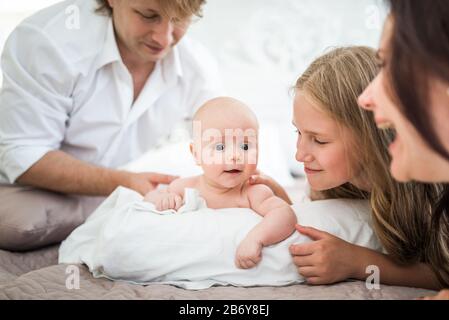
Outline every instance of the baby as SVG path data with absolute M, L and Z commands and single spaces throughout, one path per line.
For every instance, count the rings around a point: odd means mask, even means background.
M 166 190 L 155 190 L 145 195 L 145 201 L 152 202 L 159 211 L 171 209 L 178 210 L 183 204 L 184 188 L 191 188 L 197 189 L 209 208 L 217 209 L 222 208 L 250 208 L 263 217 L 262 221 L 252 229 L 238 247 L 236 254 L 235 263 L 237 267 L 245 269 L 255 267 L 260 261 L 263 247 L 275 244 L 289 237 L 295 231 L 296 216 L 290 206 L 283 200 L 275 196 L 271 189 L 264 185 L 250 185 L 247 180 L 257 171 L 258 151 L 258 122 L 253 112 L 243 103 L 234 99 L 226 97 L 220 97 L 207 102 L 196 112 L 193 121 L 193 141 L 189 147 L 197 164 L 202 167 L 203 174 L 199 176 L 178 179 L 172 182 Z

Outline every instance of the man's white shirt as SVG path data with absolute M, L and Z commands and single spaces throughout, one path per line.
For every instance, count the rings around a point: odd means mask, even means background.
M 202 46 L 187 37 L 183 38 L 164 59 L 158 62 L 137 100 L 133 103 L 133 81 L 121 58 L 114 34 L 112 18 L 95 13 L 96 0 L 69 0 L 45 9 L 25 20 L 13 31 L 5 45 L 2 57 L 3 86 L 0 90 L 0 183 L 14 183 L 18 177 L 51 150 L 61 150 L 83 161 L 106 167 L 115 168 L 123 165 L 143 154 L 156 144 L 161 137 L 167 136 L 175 126 L 191 116 L 205 101 L 223 94 L 217 66 L 214 60 Z M 79 29 L 68 26 L 66 8 L 75 5 L 79 10 Z

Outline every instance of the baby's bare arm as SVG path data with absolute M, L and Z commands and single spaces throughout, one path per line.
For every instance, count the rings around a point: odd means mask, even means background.
M 172 183 L 169 184 L 167 188 L 167 192 L 174 193 L 178 195 L 183 198 L 185 188 L 193 187 L 192 186 L 192 178 L 182 178 L 174 180 Z
M 255 185 L 248 188 L 248 199 L 250 203 L 250 207 L 259 214 L 264 217 L 262 221 L 252 229 L 248 235 L 248 238 L 252 238 L 262 242 L 264 246 L 275 244 L 289 237 L 295 230 L 295 225 L 297 222 L 296 216 L 291 207 L 283 200 L 275 196 L 272 190 L 265 185 Z
M 154 190 L 146 194 L 143 200 L 155 204 L 157 210 L 161 211 L 171 209 L 177 210 L 183 205 L 183 201 L 184 189 L 192 186 L 192 178 L 183 178 L 174 180 L 166 189 L 162 189 Z

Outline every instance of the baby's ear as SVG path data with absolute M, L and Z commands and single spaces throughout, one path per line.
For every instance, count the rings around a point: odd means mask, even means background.
M 197 154 L 194 143 L 192 141 L 189 146 L 190 147 L 190 151 L 194 158 L 196 165 L 200 165 L 199 158 L 198 160 Z

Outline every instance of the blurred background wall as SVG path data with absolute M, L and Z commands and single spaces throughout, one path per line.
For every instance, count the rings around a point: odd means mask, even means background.
M 189 35 L 203 43 L 217 59 L 223 79 L 227 94 L 245 101 L 257 114 L 261 123 L 261 145 L 260 168 L 273 176 L 286 185 L 291 184 L 290 173 L 301 174 L 303 168 L 294 159 L 295 152 L 296 134 L 291 124 L 292 110 L 292 95 L 290 89 L 298 77 L 315 58 L 335 46 L 362 45 L 377 47 L 386 11 L 382 0 L 208 0 L 204 10 L 204 17 L 192 25 Z M 55 0 L 0 0 L 0 51 L 9 34 L 22 19 L 47 6 L 60 2 Z

